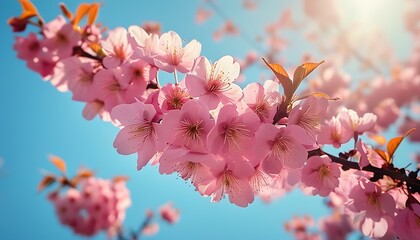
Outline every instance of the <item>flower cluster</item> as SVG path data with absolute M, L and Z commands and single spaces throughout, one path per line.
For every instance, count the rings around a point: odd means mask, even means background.
M 108 32 L 106 38 L 94 22 L 98 9 L 97 4 L 79 6 L 75 16 L 65 14 L 69 22 L 62 17 L 45 24 L 36 11 L 30 8 L 33 17 L 38 17 L 42 39 L 32 33 L 25 37 L 17 37 L 15 47 L 19 57 L 27 61 L 29 67 L 39 73 L 61 91 L 71 91 L 75 100 L 87 103 L 82 115 L 88 120 L 97 115 L 121 128 L 113 144 L 119 154 L 137 154 L 138 171 L 148 164 L 158 165 L 160 174 L 177 174 L 192 184 L 200 194 L 216 202 L 228 196 L 230 202 L 246 208 L 258 194 L 268 201 L 298 186 L 308 194 L 330 197 L 332 207 L 345 206 L 342 211 L 346 216 L 358 220 L 354 223 L 366 236 L 375 237 L 401 235 L 414 236 L 416 232 L 396 223 L 398 219 L 419 227 L 418 215 L 420 187 L 416 173 L 396 168 L 393 163 L 393 155 L 401 142 L 411 131 L 388 142 L 387 151 L 365 145 L 360 138 L 367 132 L 375 132 L 381 124 L 375 114 L 365 112 L 362 117 L 354 110 L 333 106 L 333 112 L 327 108 L 334 99 L 324 92 L 311 92 L 298 96 L 297 89 L 306 77 L 322 63 L 305 63 L 295 69 L 292 79 L 281 65 L 264 61 L 274 74 L 276 79 L 258 83 L 251 83 L 242 88 L 235 83 L 240 75 L 240 64 L 230 56 L 224 56 L 213 62 L 201 55 L 201 44 L 194 39 L 184 46 L 181 37 L 173 31 L 161 34 L 147 32 L 139 26 L 119 27 Z M 117 200 L 109 200 L 114 208 L 110 210 L 104 202 L 115 185 L 98 180 L 85 180 L 80 191 L 74 189 L 52 199 L 64 224 L 75 225 L 73 220 L 88 214 L 90 223 L 77 231 L 88 235 L 110 222 L 118 223 L 119 212 L 114 210 Z M 353 139 L 354 147 L 336 157 L 320 149 L 327 145 L 339 148 Z M 177 221 L 178 212 L 166 207 L 161 210 L 163 218 L 172 223 Z M 27 14 L 9 21 L 16 31 L 22 30 L 19 24 L 28 24 Z M 163 72 L 174 74 L 174 81 L 161 85 L 158 75 Z M 332 69 L 326 76 L 339 79 L 344 87 L 349 79 Z M 96 211 L 103 211 L 112 216 L 105 221 L 95 221 Z M 84 190 L 96 187 L 95 196 L 84 197 Z M 66 215 L 68 208 L 83 210 L 84 214 Z M 80 19 L 88 15 L 87 26 L 79 27 Z M 63 13 L 70 13 L 62 4 Z M 67 207 L 61 214 L 61 204 Z M 128 203 L 123 200 L 124 211 Z M 346 235 L 346 229 L 339 234 Z
M 80 182 L 80 189 L 71 188 L 64 192 L 53 192 L 49 195 L 49 199 L 54 206 L 57 214 L 62 224 L 70 227 L 76 233 L 80 235 L 90 236 L 94 235 L 100 231 L 105 231 L 111 236 L 116 234 L 125 217 L 125 211 L 131 204 L 130 195 L 129 191 L 126 187 L 124 182 L 115 182 L 108 180 L 91 177 Z
M 285 223 L 285 230 L 293 234 L 296 240 L 315 240 L 326 239 L 330 240 L 339 239 L 347 239 L 348 234 L 350 234 L 353 230 L 350 220 L 347 216 L 334 212 L 332 215 L 321 218 L 315 226 L 314 222 L 315 222 L 313 218 L 309 216 L 305 216 L 301 217 L 297 216 L 294 217 L 289 221 Z M 321 232 L 325 234 L 323 239 Z
M 125 216 L 126 209 L 131 205 L 130 191 L 126 187 L 125 182 L 127 178 L 122 176 L 109 180 L 94 177 L 94 173 L 87 169 L 82 169 L 72 178 L 66 177 L 66 165 L 64 160 L 56 156 L 51 156 L 49 158 L 53 165 L 60 170 L 61 176 L 53 174 L 48 174 L 43 177 L 37 189 L 41 190 L 55 183 L 59 184 L 58 188 L 48 194 L 48 199 L 54 206 L 59 219 L 62 224 L 70 227 L 77 234 L 87 236 L 92 236 L 101 231 L 105 231 L 110 236 L 120 234 L 120 229 Z

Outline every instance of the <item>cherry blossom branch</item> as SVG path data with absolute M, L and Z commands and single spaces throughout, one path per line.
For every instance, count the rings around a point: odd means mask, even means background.
M 153 215 L 148 215 L 144 221 L 143 222 L 138 229 L 136 233 L 133 233 L 132 238 L 134 240 L 140 240 L 141 235 L 143 231 L 151 222 L 153 218 Z
M 99 61 L 100 62 L 102 62 L 103 57 L 95 56 L 83 50 L 83 48 L 79 46 L 77 46 L 73 48 L 73 54 L 81 57 L 84 57 Z
M 420 191 L 420 181 L 417 177 L 417 171 L 411 172 L 407 175 L 404 168 L 400 169 L 394 168 L 393 169 L 387 168 L 383 168 L 385 167 L 380 168 L 370 165 L 361 168 L 357 162 L 348 161 L 347 159 L 333 155 L 324 151 L 320 149 L 316 149 L 308 152 L 308 157 L 326 155 L 330 157 L 332 161 L 338 163 L 342 165 L 344 170 L 349 169 L 361 170 L 374 173 L 377 178 L 379 179 L 386 175 L 390 177 L 395 180 L 399 180 L 405 182 L 411 191 L 412 193 Z

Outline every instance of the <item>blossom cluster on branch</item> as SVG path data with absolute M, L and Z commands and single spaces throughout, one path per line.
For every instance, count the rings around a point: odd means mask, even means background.
M 125 218 L 127 208 L 131 206 L 131 201 L 130 192 L 126 186 L 127 176 L 117 176 L 111 179 L 103 179 L 95 177 L 93 172 L 86 168 L 81 168 L 73 178 L 66 176 L 66 164 L 64 160 L 57 156 L 52 155 L 48 158 L 52 164 L 60 170 L 60 175 L 49 173 L 45 174 L 38 186 L 38 192 L 54 185 L 58 185 L 56 189 L 48 193 L 48 199 L 54 206 L 57 216 L 62 224 L 71 228 L 75 234 L 86 236 L 92 236 L 102 231 L 106 232 L 109 238 L 116 237 L 120 240 L 128 239 L 133 240 L 140 239 L 140 236 L 145 235 L 149 236 L 156 234 L 159 230 L 159 225 L 154 219 L 154 213 L 151 209 L 146 210 L 145 218 L 138 230 L 129 232 L 123 228 L 123 222 Z M 172 203 L 169 202 L 159 208 L 159 213 L 162 220 L 170 224 L 174 224 L 180 219 L 180 213 L 178 209 L 174 208 Z
M 211 197 L 211 201 L 218 202 L 227 195 L 231 203 L 244 207 L 252 203 L 256 195 L 268 200 L 297 187 L 310 194 L 331 198 L 331 202 L 345 214 L 355 220 L 355 225 L 364 235 L 373 237 L 398 236 L 409 239 L 419 231 L 420 188 L 419 173 L 394 166 L 394 154 L 402 140 L 413 131 L 408 131 L 402 136 L 390 140 L 385 150 L 366 145 L 361 139 L 365 132 L 377 132 L 377 116 L 371 112 L 360 116 L 353 110 L 342 107 L 330 114 L 329 104 L 338 100 L 321 91 L 298 94 L 297 90 L 306 77 L 322 63 L 305 63 L 297 67 L 291 78 L 281 65 L 262 60 L 275 75 L 275 80 L 266 80 L 263 84 L 251 83 L 242 88 L 234 82 L 240 75 L 240 64 L 230 56 L 224 56 L 213 62 L 201 55 L 201 44 L 193 39 L 184 46 L 181 38 L 174 30 L 161 34 L 149 33 L 139 26 L 119 27 L 104 33 L 95 22 L 99 9 L 99 4 L 81 4 L 74 15 L 61 3 L 63 14 L 50 22 L 45 22 L 29 0 L 20 0 L 24 11 L 19 17 L 12 18 L 9 22 L 15 31 L 23 31 L 28 24 L 39 26 L 40 33 L 16 37 L 14 48 L 30 69 L 36 71 L 60 91 L 71 91 L 74 100 L 87 103 L 82 115 L 89 120 L 97 115 L 121 128 L 113 144 L 120 155 L 138 154 L 137 167 L 139 171 L 147 164 L 158 165 L 160 174 L 177 174 L 191 183 L 201 195 Z M 53 199 L 63 224 L 74 226 L 65 214 L 60 215 L 60 203 L 78 199 L 84 204 L 92 204 L 80 196 L 90 188 L 102 188 L 97 192 L 99 200 L 92 205 L 105 210 L 104 198 L 106 194 L 118 191 L 115 183 L 92 179 L 83 184 L 81 195 L 72 190 Z M 114 216 L 113 223 L 94 221 L 95 227 L 74 230 L 87 234 L 114 224 L 119 218 L 114 207 L 103 211 Z M 328 145 L 338 148 L 352 140 L 354 147 L 335 156 L 322 150 Z M 173 82 L 161 85 L 158 74 L 162 72 L 173 73 Z M 408 229 L 405 222 L 418 227 Z M 85 17 L 86 25 L 79 26 Z

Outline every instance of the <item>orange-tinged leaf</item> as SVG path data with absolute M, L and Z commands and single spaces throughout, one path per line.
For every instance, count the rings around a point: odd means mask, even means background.
M 66 172 L 66 166 L 65 161 L 61 158 L 57 156 L 51 155 L 50 154 L 49 159 L 63 174 Z
M 87 169 L 80 169 L 77 174 L 71 181 L 71 182 L 73 186 L 77 186 L 80 182 L 81 180 L 94 176 L 94 174 L 91 170 Z
M 280 74 L 288 78 L 289 79 L 290 79 L 287 72 L 286 71 L 280 64 L 271 64 L 266 61 L 265 58 L 262 58 L 262 59 L 266 64 L 266 65 L 270 67 L 270 69 L 276 73 Z
M 88 25 L 93 25 L 96 20 L 99 10 L 99 3 L 93 3 L 90 8 L 87 22 Z
M 337 97 L 333 98 L 331 97 L 327 94 L 322 92 L 316 92 L 300 97 L 297 99 L 295 100 L 300 100 L 305 99 L 311 96 L 313 96 L 319 98 L 324 98 L 328 100 L 339 100 L 339 98 Z
M 29 18 L 35 16 L 39 15 L 38 14 L 38 10 L 37 9 L 30 0 L 19 0 L 20 3 L 23 11 L 19 18 L 24 19 Z
M 91 5 L 86 3 L 83 3 L 79 5 L 76 11 L 74 18 L 72 22 L 74 26 L 78 26 L 81 20 L 89 13 Z
M 318 63 L 305 63 L 298 67 L 295 71 L 293 77 L 293 83 L 294 91 L 296 90 L 303 80 L 305 78 L 320 65 L 325 62 L 323 61 L 322 61 Z
M 389 164 L 390 162 L 391 164 L 390 160 L 390 158 L 388 154 L 388 153 L 380 149 L 374 149 L 376 153 L 378 153 L 385 162 Z
M 90 48 L 96 53 L 99 53 L 102 49 L 101 45 L 97 43 L 92 42 L 92 43 L 89 44 Z
M 287 93 L 290 91 L 292 84 L 292 82 L 289 77 L 287 73 L 283 67 L 279 64 L 271 64 L 267 62 L 263 57 L 262 59 L 267 66 L 271 69 L 278 79 L 284 89 L 285 93 Z
M 60 3 L 59 5 L 62 12 L 64 16 L 67 16 L 65 17 L 70 20 L 74 17 L 73 16 L 72 12 L 68 9 L 64 3 Z
M 388 142 L 387 148 L 387 152 L 392 162 L 392 158 L 396 150 L 399 146 L 403 139 L 409 135 L 409 134 L 415 130 L 415 128 L 413 128 L 408 131 L 402 136 L 396 137 L 392 139 Z
M 375 134 L 370 134 L 372 135 L 368 135 L 370 139 L 371 139 L 377 143 L 377 144 L 383 146 L 381 145 L 385 145 L 386 141 L 386 138 L 384 136 Z
M 83 169 L 79 170 L 76 177 L 83 178 L 88 178 L 94 176 L 94 175 L 93 171 L 92 171 L 88 169 Z
M 129 177 L 125 176 L 116 176 L 111 180 L 116 183 L 119 182 L 123 181 L 125 182 L 129 180 Z
M 48 175 L 44 176 L 38 186 L 38 191 L 41 191 L 56 181 L 56 179 L 54 175 Z

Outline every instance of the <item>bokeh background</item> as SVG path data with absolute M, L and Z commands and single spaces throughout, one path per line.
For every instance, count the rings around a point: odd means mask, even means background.
M 81 239 L 68 228 L 61 226 L 50 203 L 46 199 L 46 194 L 37 192 L 36 188 L 44 170 L 56 171 L 47 159 L 48 154 L 54 154 L 66 159 L 69 173 L 75 173 L 79 167 L 84 166 L 94 170 L 97 175 L 107 179 L 119 174 L 131 177 L 127 185 L 131 191 L 132 206 L 128 209 L 124 227 L 136 229 L 144 218 L 146 209 L 156 210 L 170 200 L 181 212 L 181 219 L 176 225 L 160 224 L 160 233 L 150 238 L 159 239 L 291 239 L 292 235 L 285 232 L 284 223 L 296 215 L 311 215 L 316 219 L 330 212 L 321 197 L 306 196 L 298 189 L 268 205 L 258 198 L 248 208 L 239 208 L 225 200 L 219 203 L 211 203 L 209 198 L 201 197 L 190 184 L 175 176 L 159 175 L 156 167 L 147 166 L 140 173 L 136 169 L 136 155 L 120 156 L 111 146 L 119 129 L 98 119 L 86 122 L 81 115 L 84 104 L 72 101 L 70 93 L 61 93 L 26 67 L 24 61 L 18 60 L 12 48 L 14 35 L 6 22 L 9 17 L 19 15 L 21 10 L 17 1 L 7 0 L 0 2 L 0 31 L 1 35 L 0 56 L 0 156 L 2 163 L 0 170 L 0 239 Z M 264 37 L 266 24 L 276 20 L 285 9 L 290 9 L 296 19 L 305 24 L 311 24 L 310 19 L 305 18 L 301 1 L 255 1 L 258 7 L 252 11 L 244 8 L 243 1 L 217 1 L 218 12 L 204 1 L 171 1 L 157 0 L 151 1 L 133 0 L 115 1 L 103 1 L 98 20 L 110 29 L 120 26 L 140 25 L 147 21 L 155 21 L 160 23 L 163 31 L 175 30 L 186 42 L 195 39 L 202 43 L 202 54 L 215 61 L 225 54 L 241 58 L 252 49 L 263 58 L 269 49 L 262 41 L 258 41 L 257 36 Z M 337 1 L 345 23 L 358 19 L 366 25 L 374 25 L 382 30 L 397 59 L 408 58 L 413 41 L 406 32 L 403 23 L 404 4 L 397 0 L 379 1 Z M 299 65 L 304 54 L 311 54 L 314 59 L 321 60 L 326 58 L 298 32 L 285 30 L 284 36 L 288 43 L 279 57 L 287 67 Z M 59 14 L 58 1 L 32 0 L 46 21 L 50 21 Z M 213 40 L 213 34 L 227 19 L 234 21 L 241 33 L 235 36 L 225 36 L 219 41 Z M 261 74 L 270 75 L 259 62 L 244 73 L 246 82 L 260 81 Z M 362 72 L 353 61 L 344 66 L 354 81 L 371 77 L 376 73 L 366 71 Z M 195 22 L 196 10 L 202 7 L 213 11 L 213 16 L 200 25 Z M 419 147 L 405 142 L 397 154 L 401 158 L 409 158 Z M 72 0 L 65 3 L 73 11 L 82 1 Z M 390 74 L 391 70 L 379 65 L 384 74 Z M 107 237 L 102 234 L 93 239 L 103 239 Z M 395 129 L 391 129 L 388 134 L 396 134 Z M 164 74 L 160 81 L 165 81 Z

